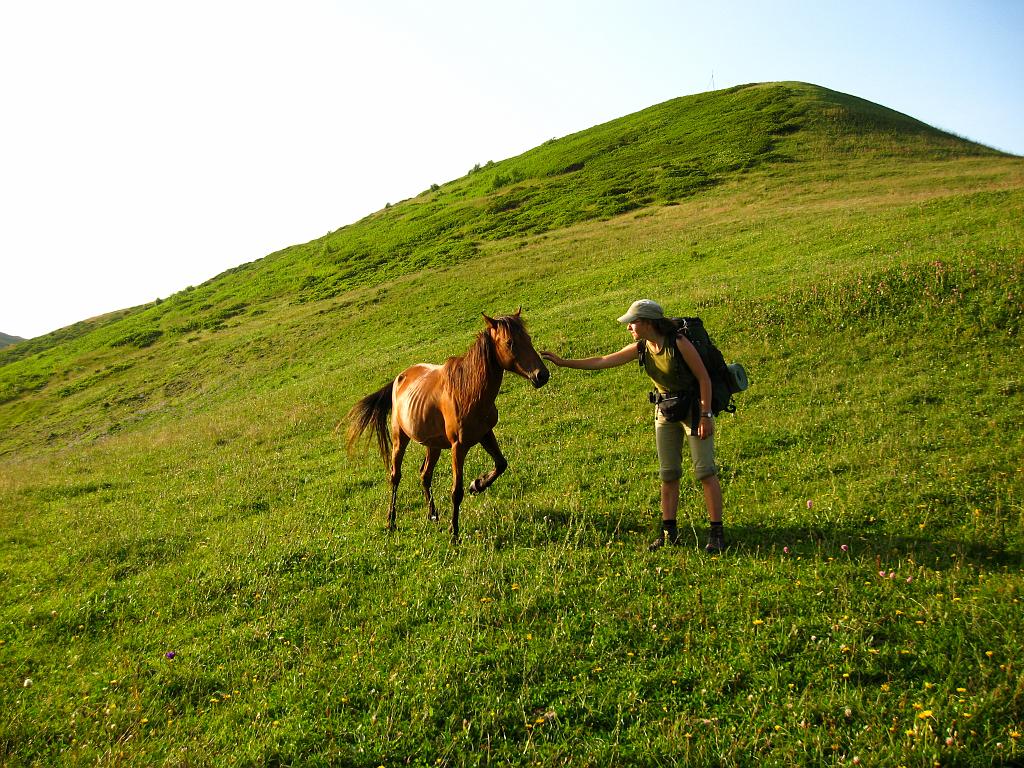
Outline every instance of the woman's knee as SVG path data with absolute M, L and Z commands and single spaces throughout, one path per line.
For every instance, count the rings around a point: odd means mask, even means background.
M 672 467 L 666 468 L 664 467 L 659 470 L 659 476 L 662 483 L 665 484 L 674 482 L 678 484 L 681 479 L 682 475 L 681 467 L 677 468 Z
M 695 475 L 698 481 L 702 483 L 712 482 L 711 481 L 717 478 L 718 471 L 716 466 L 712 465 L 709 467 L 695 468 Z

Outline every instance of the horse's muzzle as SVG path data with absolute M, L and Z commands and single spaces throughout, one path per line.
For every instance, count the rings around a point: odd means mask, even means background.
M 545 385 L 550 378 L 550 374 L 546 367 L 542 367 L 530 376 L 529 379 L 534 387 L 535 388 L 539 388 Z

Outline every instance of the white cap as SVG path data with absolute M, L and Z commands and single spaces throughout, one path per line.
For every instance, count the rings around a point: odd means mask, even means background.
M 658 303 L 648 299 L 641 299 L 634 302 L 629 308 L 626 314 L 618 318 L 618 322 L 627 324 L 634 322 L 639 319 L 646 319 L 655 320 L 664 318 L 664 312 L 662 308 Z

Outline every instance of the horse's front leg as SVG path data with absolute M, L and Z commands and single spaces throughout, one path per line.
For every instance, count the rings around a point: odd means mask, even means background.
M 464 497 L 463 480 L 465 460 L 469 447 L 462 443 L 454 442 L 451 447 L 453 474 L 453 484 L 451 497 L 452 501 L 452 543 L 457 544 L 459 540 L 459 513 L 461 503 Z
M 479 443 L 494 460 L 495 466 L 492 471 L 481 475 L 473 481 L 469 489 L 469 494 L 477 494 L 482 492 L 492 484 L 508 467 L 508 463 L 501 451 L 492 429 Z
M 436 465 L 441 453 L 440 449 L 427 447 L 427 452 L 422 465 L 420 474 L 425 497 L 428 504 L 429 518 L 432 521 L 437 521 L 438 517 L 431 489 L 433 474 Z
M 396 530 L 396 512 L 397 494 L 402 472 L 402 465 L 406 449 L 410 440 L 409 436 L 400 430 L 393 433 L 393 443 L 391 459 L 391 469 L 390 473 L 391 495 L 388 517 L 388 530 L 392 531 Z

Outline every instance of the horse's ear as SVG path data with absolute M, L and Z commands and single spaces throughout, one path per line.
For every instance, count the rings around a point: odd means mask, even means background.
M 515 318 L 520 318 L 522 309 L 521 304 L 517 309 L 515 313 Z
M 487 325 L 491 329 L 497 328 L 497 322 L 485 313 L 481 313 Z

